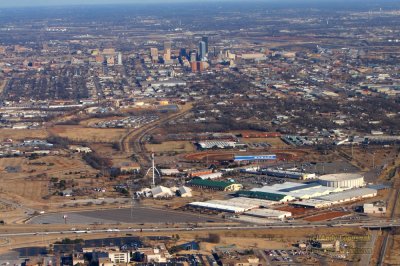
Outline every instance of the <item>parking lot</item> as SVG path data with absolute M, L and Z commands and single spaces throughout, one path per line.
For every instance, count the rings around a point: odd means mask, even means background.
M 134 208 L 127 208 L 93 211 L 87 211 L 63 213 L 51 213 L 35 217 L 28 223 L 35 224 L 64 224 L 63 216 L 67 214 L 67 224 L 91 224 L 98 223 L 98 224 L 126 223 L 186 223 L 205 222 L 209 220 L 218 220 L 213 217 L 205 216 L 197 214 L 157 209 L 136 207 Z
M 94 124 L 93 126 L 97 128 L 138 128 L 143 125 L 151 123 L 159 119 L 159 117 L 154 115 L 150 115 L 152 116 L 131 116 L 121 119 L 106 121 L 102 121 Z
M 302 250 L 293 249 L 291 250 L 264 250 L 260 251 L 265 254 L 269 264 L 274 264 L 297 265 L 301 265 L 297 263 L 296 262 L 296 257 L 303 256 L 307 255 L 307 252 Z

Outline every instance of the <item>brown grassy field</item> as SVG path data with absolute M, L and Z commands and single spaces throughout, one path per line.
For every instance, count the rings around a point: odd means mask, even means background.
M 330 212 L 322 213 L 320 214 L 304 218 L 304 220 L 312 222 L 329 220 L 330 219 L 337 218 L 346 215 L 350 214 L 347 212 L 334 211 Z
M 0 158 L 0 190 L 3 197 L 32 206 L 46 204 L 46 201 L 42 198 L 49 194 L 49 179 L 54 176 L 60 180 L 63 180 L 79 179 L 81 175 L 93 175 L 98 172 L 86 164 L 77 154 L 73 156 L 66 157 L 60 156 L 52 156 L 42 157 L 35 160 L 29 160 L 25 158 Z M 5 169 L 6 166 L 20 167 L 18 172 L 14 173 L 8 173 Z M 31 163 L 39 163 L 43 163 L 43 165 L 37 165 Z
M 79 126 L 67 126 L 61 125 L 63 126 L 56 126 L 48 130 L 52 133 L 52 134 L 70 139 L 74 141 L 91 142 L 109 143 L 118 142 L 127 131 L 126 129 L 110 129 L 90 128 Z
M 196 149 L 194 145 L 191 142 L 187 141 L 169 141 L 159 144 L 146 144 L 146 148 L 148 151 L 161 152 L 194 152 Z
M 14 140 L 23 140 L 27 138 L 34 139 L 34 138 L 43 139 L 47 138 L 49 136 L 48 132 L 44 129 L 0 129 L 0 140 L 6 139 L 10 138 Z

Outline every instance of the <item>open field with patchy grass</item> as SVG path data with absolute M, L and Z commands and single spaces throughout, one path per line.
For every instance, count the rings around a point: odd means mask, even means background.
M 146 144 L 146 149 L 149 151 L 153 151 L 157 153 L 160 152 L 193 152 L 197 149 L 196 148 L 190 141 L 167 141 L 160 144 Z
M 35 139 L 44 139 L 48 137 L 49 135 L 46 129 L 0 129 L 0 140 L 7 139 L 9 138 L 14 140 Z
M 63 126 L 56 126 L 48 130 L 54 135 L 70 139 L 70 140 L 80 142 L 92 142 L 107 143 L 111 143 L 118 142 L 127 131 L 126 129 L 108 129 L 90 128 L 79 126 L 67 126 L 61 125 Z

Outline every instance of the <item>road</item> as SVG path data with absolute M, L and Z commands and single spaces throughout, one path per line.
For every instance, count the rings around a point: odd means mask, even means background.
M 127 133 L 120 141 L 120 145 L 123 151 L 127 153 L 133 153 L 137 156 L 138 162 L 142 165 L 147 165 L 149 162 L 149 158 L 144 154 L 146 150 L 144 146 L 144 137 L 159 126 L 164 124 L 168 122 L 179 118 L 185 115 L 192 110 L 192 104 L 187 104 L 177 113 L 161 119 L 155 122 L 145 126 L 138 130 L 132 130 Z M 131 140 L 133 139 L 135 140 L 132 143 Z
M 400 173 L 399 169 L 397 171 L 394 178 L 392 179 L 394 180 L 393 184 L 393 188 L 395 188 L 396 189 L 391 192 L 395 194 L 394 201 L 394 203 L 391 210 L 390 211 L 390 218 L 393 219 L 395 218 L 397 207 L 398 201 L 400 200 L 399 195 L 400 197 L 400 188 L 399 190 L 400 184 L 400 179 L 398 178 L 400 174 Z M 380 266 L 383 265 L 387 250 L 389 241 L 390 232 L 385 232 L 384 240 L 383 241 L 379 255 L 378 263 L 376 264 Z M 397 161 L 395 161 L 396 165 Z M 391 198 L 393 197 L 389 197 L 389 199 Z
M 95 229 L 93 230 L 89 229 L 81 231 L 49 231 L 27 232 L 5 233 L 1 233 L 0 236 L 4 238 L 11 237 L 25 237 L 29 236 L 52 235 L 79 233 L 85 233 L 96 234 L 113 232 L 118 233 L 147 232 L 169 232 L 192 231 L 210 231 L 233 230 L 257 230 L 274 229 L 313 228 L 321 228 L 338 227 L 343 228 L 354 227 L 358 228 L 363 227 L 373 227 L 377 225 L 377 222 L 369 222 L 363 222 L 341 223 L 333 224 L 328 222 L 324 223 L 318 223 L 314 224 L 302 223 L 291 224 L 287 223 L 278 223 L 262 225 L 240 225 L 236 226 L 232 225 L 216 226 L 202 226 L 195 227 L 187 225 L 187 226 L 176 227 L 164 226 L 149 228 L 138 227 L 134 228 L 129 227 L 124 229 Z M 388 221 L 382 221 L 378 224 L 382 227 L 400 227 L 400 221 L 394 220 L 390 220 Z
M 385 232 L 385 236 L 382 244 L 377 265 L 382 266 L 380 265 L 384 265 L 384 261 L 386 254 L 388 246 L 389 240 L 390 232 Z M 394 219 L 396 211 L 396 209 L 399 199 L 400 194 L 400 190 L 398 189 L 394 192 L 395 194 L 395 202 L 393 205 L 391 212 L 391 219 Z

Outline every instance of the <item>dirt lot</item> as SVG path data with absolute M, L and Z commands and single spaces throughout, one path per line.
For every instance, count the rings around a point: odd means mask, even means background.
M 285 207 L 280 207 L 275 209 L 278 210 L 290 212 L 292 213 L 292 216 L 301 216 L 307 213 L 308 212 L 310 212 L 310 210 L 305 208 L 299 207 L 297 208 L 289 206 L 283 206 Z
M 153 151 L 157 153 L 162 152 L 194 152 L 196 149 L 194 145 L 191 142 L 187 141 L 169 141 L 159 144 L 146 144 L 146 149 L 149 151 Z
M 304 220 L 312 222 L 323 221 L 336 218 L 350 214 L 349 213 L 349 212 L 331 211 L 332 212 L 328 212 L 317 214 L 319 215 L 310 216 L 306 218 L 304 218 Z
M 63 126 L 56 126 L 48 130 L 52 133 L 52 134 L 67 138 L 75 141 L 92 142 L 109 143 L 118 142 L 127 131 L 126 129 L 108 129 L 90 128 L 79 126 L 67 126 L 61 125 Z

